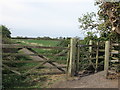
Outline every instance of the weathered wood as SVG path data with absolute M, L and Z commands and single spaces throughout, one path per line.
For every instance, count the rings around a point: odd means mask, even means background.
M 21 75 L 21 73 L 15 70 L 12 70 L 14 69 L 4 64 L 2 64 L 3 67 L 9 70 L 18 75 Z
M 120 51 L 114 50 L 113 51 L 112 49 L 111 54 L 119 54 L 120 52 Z
M 105 44 L 105 55 L 104 66 L 105 76 L 107 77 L 109 66 L 109 62 L 110 58 L 109 60 L 110 54 L 110 41 L 106 41 Z
M 89 60 L 92 65 L 92 60 L 91 62 L 92 58 L 92 54 L 90 54 L 89 59 Z M 89 45 L 92 45 L 93 43 L 93 41 L 91 39 L 89 42 Z M 92 53 L 92 47 L 89 47 L 89 52 Z
M 40 63 L 31 69 L 26 72 L 22 74 L 23 76 L 29 74 L 30 73 L 37 68 L 40 68 L 38 67 L 42 66 L 48 62 L 49 61 L 46 61 L 41 64 L 42 63 Z
M 2 45 L 2 48 L 38 48 L 51 49 L 67 49 L 67 47 L 55 47 L 43 46 L 36 46 L 32 45 L 28 46 L 24 45 L 12 44 L 1 44 L 3 45 L 0 44 L 1 47 Z
M 52 41 L 63 41 L 65 39 L 50 39 L 38 38 L 16 38 L 12 37 L 11 39 L 16 40 L 39 40 Z
M 4 53 L 0 54 L 1 55 L 8 56 L 6 55 L 17 56 L 36 56 L 40 55 L 45 56 L 65 56 L 65 52 L 63 53 L 62 51 L 61 53 L 55 54 L 28 54 L 16 53 Z M 67 50 L 66 49 L 66 51 L 67 51 Z
M 99 53 L 99 42 L 97 42 L 96 45 L 98 46 L 96 50 L 96 67 L 95 72 L 97 72 L 98 66 Z
M 92 47 L 89 47 L 89 52 L 92 53 Z M 90 40 L 89 43 L 89 45 L 92 45 L 92 40 Z M 90 59 L 92 57 L 90 54 Z
M 120 46 L 120 43 L 112 43 L 112 46 Z
M 104 59 L 104 56 L 100 56 L 97 58 L 101 59 Z M 96 57 L 92 57 L 91 60 L 97 59 L 96 58 Z M 88 58 L 84 58 L 83 60 L 88 60 Z
M 119 59 L 115 59 L 117 60 L 112 60 L 110 61 L 115 63 L 116 62 L 120 62 Z
M 67 51 L 68 53 L 69 48 L 68 46 L 68 49 L 66 49 L 57 54 L 53 55 L 56 56 L 66 56 L 64 55 Z
M 70 49 L 67 53 L 67 74 L 68 72 L 69 65 L 70 59 Z M 68 48 L 71 48 L 70 45 L 71 44 L 68 44 Z
M 105 52 L 105 49 L 99 49 L 99 52 Z
M 35 63 L 46 62 L 41 60 L 42 61 L 36 61 L 30 60 L 32 61 L 28 60 L 24 61 L 16 60 L 2 60 L 3 63 Z M 55 60 L 51 60 L 51 62 L 55 62 Z M 49 63 L 49 60 L 48 61 Z
M 97 45 L 79 45 L 81 44 L 77 45 L 79 47 L 97 47 Z
M 30 73 L 30 75 L 57 75 L 60 74 L 58 75 L 63 74 L 65 73 L 61 72 L 47 72 L 45 73 Z
M 76 38 L 72 38 L 70 44 L 70 59 L 68 67 L 68 72 L 67 73 L 69 77 L 73 77 L 75 74 L 75 66 L 76 52 Z
M 21 71 L 28 70 L 33 68 L 33 66 L 21 66 L 23 67 L 15 68 L 11 68 L 14 70 Z M 56 69 L 56 67 L 49 67 L 45 66 L 41 66 L 37 68 L 34 70 L 41 69 L 39 70 L 44 69 Z M 57 66 L 60 68 L 67 68 L 67 66 Z
M 115 57 L 111 57 L 112 59 L 119 60 L 119 58 Z
M 74 73 L 78 74 L 79 70 L 79 66 L 80 58 L 80 47 L 77 47 L 77 58 L 75 64 L 76 62 L 76 72 Z M 77 43 L 78 46 L 80 44 L 80 40 L 78 38 Z
M 48 61 L 49 59 L 49 62 L 48 63 L 55 67 L 59 70 L 65 73 L 65 72 L 61 67 L 60 69 L 57 65 L 50 61 L 51 60 L 50 59 L 44 56 L 40 55 L 38 55 L 38 56 L 46 61 Z M 30 48 L 27 48 L 27 49 L 36 54 L 38 54 L 36 51 Z

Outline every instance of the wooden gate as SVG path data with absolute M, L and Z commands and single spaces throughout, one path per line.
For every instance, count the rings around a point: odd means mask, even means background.
M 66 73 L 66 65 L 58 65 L 60 64 L 56 63 L 56 60 L 51 60 L 53 59 L 46 57 L 49 56 L 53 57 L 56 56 L 65 56 L 66 54 L 69 50 L 69 48 L 67 47 L 56 47 L 42 46 L 28 45 L 12 44 L 3 44 L 2 47 L 3 49 L 7 49 L 12 48 L 13 50 L 13 48 L 21 50 L 21 49 L 25 49 L 30 51 L 31 53 L 32 51 L 32 54 L 14 53 L 3 53 L 1 54 L 5 57 L 14 56 L 36 56 L 40 58 L 40 60 L 12 60 L 8 59 L 6 60 L 2 60 L 3 64 L 2 65 L 3 69 L 6 69 L 18 75 L 22 75 L 25 76 L 23 75 L 34 74 L 42 75 L 55 74 L 62 74 Z M 33 48 L 46 49 L 53 49 L 60 50 L 62 51 L 56 54 L 54 54 L 46 55 L 37 53 L 34 49 L 33 51 Z M 14 62 L 14 64 L 27 63 L 36 63 L 35 65 L 30 68 L 27 69 L 26 67 L 20 68 L 21 67 L 17 68 L 14 66 L 12 66 Z M 59 70 L 61 72 L 55 72 L 49 71 L 51 72 L 36 73 L 38 72 L 34 73 L 33 72 L 37 70 L 35 69 L 46 69 L 44 68 L 52 69 L 50 68 L 55 68 Z M 43 66 L 47 63 L 49 63 L 48 67 L 45 67 Z M 49 67 L 50 64 L 53 67 Z M 21 71 L 25 70 L 25 72 L 23 72 Z M 11 64 L 10 66 L 7 64 Z
M 67 73 L 70 77 L 78 74 L 78 73 L 83 67 L 85 71 L 85 68 L 89 67 L 89 69 L 91 65 L 93 72 L 98 72 L 96 71 L 100 70 L 98 71 L 103 70 L 105 71 L 105 76 L 109 75 L 107 74 L 113 71 L 116 72 L 120 66 L 119 64 L 120 64 L 119 58 L 120 58 L 119 56 L 120 52 L 119 54 L 120 50 L 119 52 L 120 46 L 119 48 L 120 44 L 119 43 L 115 43 L 108 41 L 104 41 L 106 42 L 100 41 L 98 42 L 90 40 L 88 45 L 84 45 L 80 44 L 80 40 L 75 38 L 71 39 L 70 49 L 68 61 L 68 70 L 67 68 L 68 73 Z M 115 50 L 116 49 L 118 50 Z
M 81 44 L 79 39 L 73 38 L 75 39 L 71 39 L 70 50 L 69 57 L 70 57 L 68 61 L 68 76 L 73 76 L 78 74 L 81 70 L 85 70 L 86 67 L 86 70 L 88 66 L 90 68 L 91 65 L 93 72 L 97 72 L 100 66 L 102 66 L 104 69 L 104 60 L 105 48 L 104 50 L 105 45 L 104 42 L 98 42 L 90 40 L 88 45 L 86 44 L 87 45 L 83 45 Z M 82 69 L 83 68 L 85 69 Z

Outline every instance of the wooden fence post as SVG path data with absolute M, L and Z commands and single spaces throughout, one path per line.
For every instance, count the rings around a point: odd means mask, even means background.
M 69 61 L 70 59 L 68 66 L 67 65 L 68 69 L 68 72 L 67 73 L 69 77 L 73 77 L 75 74 L 75 66 L 76 52 L 76 38 L 72 38 L 70 42 L 70 57 Z
M 68 47 L 69 49 L 67 53 L 67 72 L 68 74 L 68 70 L 70 61 L 70 44 L 68 44 Z
M 76 64 L 76 71 L 75 72 L 77 76 L 79 70 L 79 66 L 80 56 L 80 47 L 78 45 L 80 44 L 80 40 L 78 38 L 76 44 L 77 42 L 76 46 L 77 44 L 77 49 L 76 47 L 77 51 L 76 52 L 77 56 L 75 64 Z
M 98 66 L 99 53 L 99 42 L 97 42 L 96 45 L 97 45 L 96 54 L 96 68 L 95 72 L 97 72 Z
M 106 41 L 105 44 L 105 55 L 104 66 L 105 76 L 107 76 L 108 71 L 109 67 L 109 63 L 110 51 L 110 41 Z
M 90 55 L 90 59 L 92 59 L 92 46 L 90 46 L 89 49 Z M 92 40 L 90 40 L 89 43 L 89 45 L 92 45 Z

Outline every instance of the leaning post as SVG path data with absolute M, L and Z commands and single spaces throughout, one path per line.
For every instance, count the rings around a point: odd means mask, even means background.
M 104 66 L 105 76 L 107 77 L 109 67 L 109 63 L 110 51 L 110 41 L 106 41 L 105 44 L 105 53 Z

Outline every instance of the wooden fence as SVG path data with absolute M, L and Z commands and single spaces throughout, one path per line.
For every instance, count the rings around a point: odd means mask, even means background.
M 119 70 L 120 62 L 119 60 L 120 56 L 120 44 L 118 41 L 117 43 L 115 42 L 106 41 L 105 46 L 105 59 L 104 66 L 105 74 L 106 76 L 112 73 L 115 74 L 117 71 L 119 74 L 118 68 Z
M 79 66 L 80 61 L 84 59 L 84 60 L 88 60 L 91 65 L 92 65 L 95 70 L 96 73 L 98 69 L 99 64 L 100 66 L 99 60 L 102 59 L 104 67 L 103 65 L 103 67 L 105 72 L 105 76 L 107 76 L 110 71 L 111 66 L 110 63 L 111 62 L 113 62 L 118 67 L 119 60 L 119 56 L 114 57 L 111 55 L 118 54 L 119 54 L 120 51 L 119 50 L 119 48 L 117 48 L 118 50 L 114 50 L 110 49 L 114 46 L 117 47 L 119 47 L 120 45 L 119 43 L 113 43 L 111 42 L 110 44 L 110 41 L 101 42 L 97 42 L 93 44 L 93 42 L 94 41 L 90 40 L 89 45 L 81 45 L 78 39 L 74 38 L 72 39 L 71 40 L 70 47 L 70 51 L 68 55 L 69 55 L 68 62 L 68 67 L 67 71 L 68 69 L 67 75 L 71 77 L 72 77 L 78 73 L 79 72 L 80 64 Z M 82 54 L 86 55 L 86 58 L 81 59 L 80 56 Z M 88 47 L 88 52 L 85 50 L 81 50 L 85 47 Z M 111 57 L 112 59 L 112 60 L 110 59 Z M 115 69 L 114 72 L 116 72 Z M 116 63 L 115 62 L 116 62 L 118 63 L 116 64 Z M 92 55 L 93 54 L 95 55 Z
M 44 66 L 47 62 L 48 63 L 54 67 L 48 67 L 46 68 L 48 69 L 55 68 L 59 70 L 61 72 L 55 72 L 51 73 L 53 72 L 41 73 L 35 73 L 40 75 L 55 74 L 61 74 L 66 73 L 66 70 L 62 69 L 67 67 L 65 66 L 67 65 L 63 65 L 59 66 L 61 65 L 58 66 L 56 62 L 55 64 L 56 60 L 50 60 L 52 59 L 45 56 L 54 56 L 52 57 L 57 56 L 65 56 L 65 53 L 69 51 L 69 47 L 57 47 L 41 46 L 26 45 L 14 44 L 3 44 L 1 45 L 0 46 L 2 46 L 3 49 L 7 49 L 12 48 L 21 49 L 25 48 L 33 53 L 34 54 L 30 54 L 16 53 L 0 53 L 4 56 L 10 56 L 8 55 L 13 56 L 37 56 L 41 58 L 42 60 L 37 61 L 33 60 L 26 60 L 22 61 L 18 60 L 2 60 L 3 64 L 2 63 L 3 69 L 6 69 L 18 75 L 24 75 L 33 74 L 30 72 L 32 72 L 36 69 L 38 68 L 43 69 L 44 69 L 47 67 L 43 67 L 43 64 Z M 22 70 L 26 69 L 26 67 L 22 68 L 11 67 L 7 65 L 8 63 L 10 64 L 17 63 L 15 64 L 20 63 L 37 63 L 37 65 L 33 66 L 34 67 L 28 69 L 25 73 L 21 73 L 18 71 L 16 70 Z M 40 54 L 38 53 L 34 50 L 31 48 L 45 49 L 49 49 L 60 50 L 62 51 L 56 54 L 46 54 L 48 55 L 44 54 Z
M 114 62 L 116 65 L 116 62 L 119 62 L 119 58 L 117 55 L 115 58 L 114 54 L 119 54 L 119 50 L 113 50 L 111 49 L 115 49 L 111 47 L 116 47 L 120 46 L 120 44 L 118 43 L 111 43 L 110 41 L 102 42 L 95 42 L 91 40 L 90 39 L 89 45 L 84 45 L 80 44 L 80 40 L 76 38 L 72 38 L 70 41 L 70 45 L 69 43 L 68 47 L 57 47 L 41 46 L 37 46 L 29 45 L 29 46 L 17 44 L 4 44 L 3 43 L 2 48 L 17 48 L 19 49 L 26 48 L 35 54 L 27 54 L 9 53 L 3 53 L 3 55 L 22 56 L 20 55 L 29 56 L 38 56 L 44 60 L 42 61 L 20 61 L 16 60 L 12 61 L 8 60 L 3 60 L 3 67 L 19 75 L 26 75 L 30 73 L 36 69 L 37 68 L 41 67 L 45 64 L 48 63 L 50 64 L 59 70 L 63 73 L 66 73 L 68 77 L 72 77 L 77 74 L 78 74 L 80 67 L 81 69 L 80 63 L 83 59 L 86 60 L 88 60 L 90 65 L 92 65 L 96 73 L 98 71 L 99 61 L 101 58 L 103 61 L 105 74 L 107 77 L 108 73 L 108 72 L 111 66 L 110 67 L 110 62 Z M 6 63 L 31 63 L 35 62 L 39 64 L 30 69 L 26 72 L 22 74 L 21 73 L 6 65 Z M 57 66 L 56 63 L 53 63 L 57 60 L 52 60 L 45 56 L 64 56 L 67 51 L 67 66 Z M 55 54 L 40 54 L 38 53 L 34 50 L 31 48 L 48 49 L 54 49 L 63 50 L 59 53 Z M 81 58 L 81 55 L 84 55 L 85 57 L 86 58 Z M 65 68 L 66 68 L 66 70 L 62 69 Z M 46 74 L 50 74 L 49 72 Z M 86 49 L 87 47 L 87 51 Z M 48 68 L 50 68 L 49 66 Z M 42 75 L 41 73 L 40 75 Z

